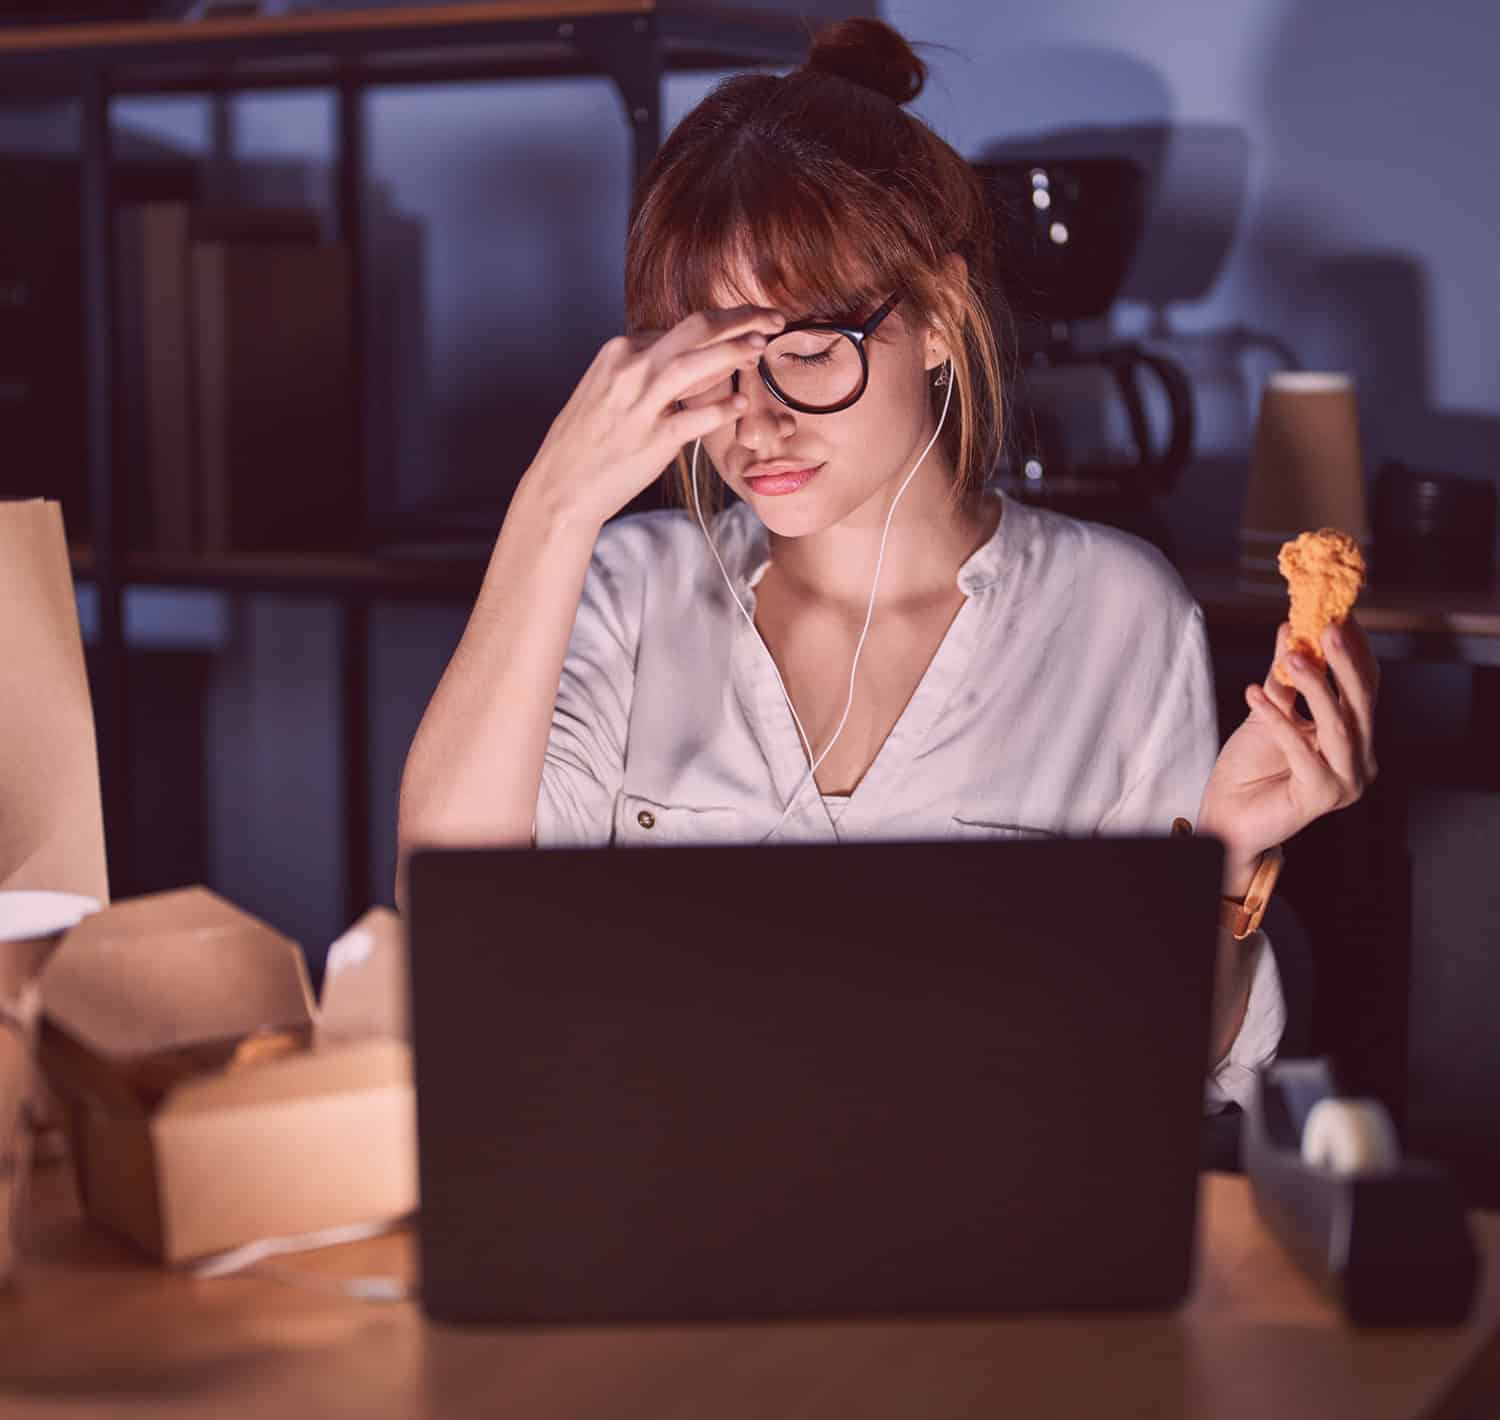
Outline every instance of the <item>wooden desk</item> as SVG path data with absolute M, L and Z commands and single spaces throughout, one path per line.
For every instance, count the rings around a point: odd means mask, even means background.
M 1474 1318 L 1463 1328 L 1355 1333 L 1285 1259 L 1255 1219 L 1246 1182 L 1224 1175 L 1205 1176 L 1200 1279 L 1191 1301 L 1177 1313 L 917 1322 L 861 1321 L 507 1332 L 427 1325 L 413 1303 L 368 1303 L 251 1276 L 199 1282 L 154 1268 L 77 1219 L 67 1174 L 55 1165 L 39 1174 L 30 1230 L 32 1258 L 14 1295 L 0 1297 L 0 1411 L 10 1420 L 45 1416 L 60 1420 L 122 1406 L 149 1416 L 518 1416 L 703 1420 L 916 1417 L 957 1415 L 1203 1417 L 1451 1420 L 1500 1414 L 1500 1214 L 1474 1215 L 1488 1267 Z M 289 1261 L 323 1278 L 373 1273 L 414 1274 L 413 1238 L 398 1234 Z

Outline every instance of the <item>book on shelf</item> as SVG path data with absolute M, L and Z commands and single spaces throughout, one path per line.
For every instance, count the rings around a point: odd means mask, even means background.
M 336 245 L 203 241 L 191 248 L 191 274 L 198 461 L 202 497 L 201 550 L 210 557 L 231 552 L 347 547 L 359 523 L 361 484 L 354 454 L 350 350 L 351 273 L 347 249 Z
M 145 477 L 151 511 L 148 550 L 175 558 L 193 556 L 202 546 L 190 253 L 199 241 L 313 246 L 321 236 L 318 215 L 306 209 L 203 206 L 186 202 L 150 202 L 121 207 L 117 219 L 118 293 L 122 454 L 126 476 Z
M 81 183 L 77 156 L 0 155 L 0 371 L 0 494 L 55 497 L 62 503 L 69 536 L 85 541 L 93 534 L 89 460 L 92 439 L 86 357 L 87 316 L 93 315 L 84 293 L 84 271 L 80 253 Z M 187 200 L 197 189 L 193 164 L 175 157 L 121 155 L 114 166 L 114 186 L 122 203 Z M 143 481 L 123 470 L 110 482 L 116 504 L 123 509 L 132 541 L 149 537 L 150 515 Z

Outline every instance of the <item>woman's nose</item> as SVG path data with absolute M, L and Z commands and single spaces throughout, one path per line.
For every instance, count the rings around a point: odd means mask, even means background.
M 740 391 L 749 400 L 749 406 L 735 423 L 735 439 L 745 447 L 761 452 L 773 446 L 777 441 L 791 438 L 796 432 L 796 421 L 791 412 L 771 394 L 757 370 L 750 370 L 739 382 Z

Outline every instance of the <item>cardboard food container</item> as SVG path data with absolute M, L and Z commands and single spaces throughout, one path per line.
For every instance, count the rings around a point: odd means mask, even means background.
M 321 1004 L 315 1002 L 298 944 L 201 886 L 120 902 L 86 919 L 64 937 L 41 977 L 43 1014 L 38 1062 L 63 1105 L 84 1212 L 167 1263 L 183 1262 L 259 1240 L 402 1217 L 417 1207 L 414 1089 L 407 1022 L 404 930 L 396 914 L 380 907 L 368 913 L 330 949 Z

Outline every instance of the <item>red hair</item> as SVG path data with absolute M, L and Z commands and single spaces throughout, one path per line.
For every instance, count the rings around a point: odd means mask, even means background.
M 790 311 L 848 321 L 863 320 L 898 288 L 903 293 L 899 314 L 908 325 L 929 325 L 946 339 L 953 364 L 953 407 L 943 434 L 960 495 L 983 484 L 997 459 L 1003 425 L 1000 362 L 991 321 L 993 246 L 989 209 L 978 176 L 954 149 L 901 107 L 921 92 L 927 69 L 898 32 L 880 21 L 853 18 L 820 30 L 805 65 L 785 76 L 746 74 L 723 81 L 676 126 L 647 171 L 633 205 L 626 249 L 626 316 L 630 330 L 667 329 L 692 312 L 747 295 L 732 284 L 735 272 L 747 272 L 772 301 Z M 686 460 L 678 457 L 679 492 L 687 495 Z M 956 279 L 954 254 L 962 258 L 966 275 Z

